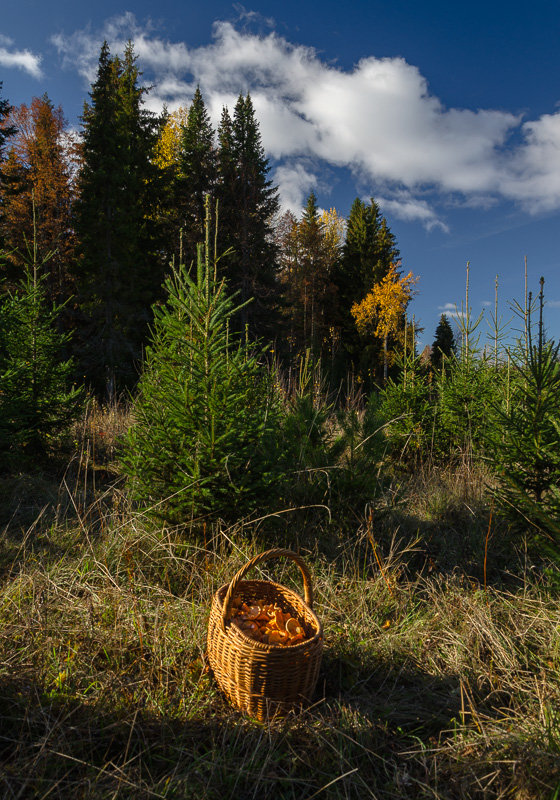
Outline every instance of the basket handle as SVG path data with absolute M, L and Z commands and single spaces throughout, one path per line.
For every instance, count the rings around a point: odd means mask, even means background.
M 276 548 L 264 552 L 252 558 L 235 574 L 230 583 L 224 599 L 222 611 L 222 626 L 225 632 L 225 625 L 230 609 L 230 605 L 238 585 L 248 571 L 261 562 L 269 559 L 285 557 L 292 559 L 300 569 L 303 578 L 304 596 L 305 603 L 311 608 L 313 603 L 313 593 L 310 573 L 302 558 L 296 553 L 288 549 Z

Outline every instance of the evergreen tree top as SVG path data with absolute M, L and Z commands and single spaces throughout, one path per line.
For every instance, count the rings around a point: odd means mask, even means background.
M 363 201 L 356 196 L 351 208 L 347 223 L 346 238 L 344 248 L 344 252 L 350 254 L 354 249 L 362 250 L 365 246 L 370 252 L 370 256 L 373 255 L 374 242 L 379 228 L 379 221 L 380 213 L 377 203 L 372 199 L 369 206 Z
M 186 125 L 183 128 L 182 144 L 185 162 L 184 167 L 187 172 L 191 165 L 190 162 L 195 153 L 200 154 L 204 152 L 210 154 L 214 149 L 214 133 L 209 115 L 204 102 L 202 94 L 199 87 L 197 85 L 192 102 L 188 109 Z
M 303 212 L 302 222 L 307 224 L 318 223 L 319 219 L 317 201 L 314 191 L 311 191 L 308 197 L 307 202 L 305 208 Z
M 217 133 L 218 142 L 217 159 L 217 167 L 221 181 L 228 186 L 232 185 L 235 181 L 235 157 L 233 131 L 233 123 L 228 108 L 224 105 Z
M 218 128 L 217 135 L 219 148 L 220 152 L 226 150 L 230 153 L 232 153 L 233 145 L 233 126 L 231 117 L 227 106 L 223 106 L 222 112 Z
M 240 94 L 236 103 L 233 116 L 232 127 L 238 159 L 250 158 L 259 164 L 259 169 L 268 169 L 268 163 L 262 145 L 259 128 L 255 118 L 253 103 L 249 94 L 244 97 Z
M 232 122 L 232 148 L 238 175 L 238 186 L 247 200 L 251 197 L 251 203 L 255 203 L 259 209 L 259 215 L 264 219 L 269 219 L 278 211 L 279 203 L 277 190 L 267 178 L 269 164 L 262 145 L 259 127 L 250 95 L 240 94 L 235 106 Z
M 0 98 L 0 162 L 3 160 L 4 156 L 3 150 L 7 139 L 16 133 L 16 129 L 14 125 L 3 124 L 8 118 L 12 109 L 12 108 L 7 100 Z M 0 81 L 0 93 L 4 84 Z
M 456 344 L 452 328 L 446 315 L 442 314 L 438 325 L 435 332 L 435 339 L 432 346 L 431 358 L 433 366 L 438 369 L 441 365 L 444 357 L 451 358 L 456 355 Z

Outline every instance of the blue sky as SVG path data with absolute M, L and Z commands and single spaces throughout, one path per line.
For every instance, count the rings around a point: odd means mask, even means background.
M 560 9 L 556 3 L 539 0 L 514 8 L 510 3 L 489 1 L 464 4 L 426 0 L 422 2 L 353 2 L 346 9 L 339 2 L 262 2 L 244 6 L 227 2 L 134 2 L 119 7 L 104 1 L 82 6 L 68 0 L 38 4 L 35 0 L 22 0 L 3 10 L 0 26 L 0 78 L 5 96 L 14 106 L 46 91 L 55 105 L 62 104 L 69 126 L 78 127 L 82 106 L 95 71 L 100 44 L 106 37 L 114 54 L 132 37 L 146 81 L 152 86 L 147 102 L 154 110 L 188 104 L 198 83 L 216 122 L 224 104 L 232 105 L 240 91 L 251 91 L 275 182 L 280 189 L 283 206 L 297 211 L 313 189 L 321 206 L 346 215 L 355 196 L 376 198 L 398 240 L 404 268 L 419 276 L 418 293 L 409 309 L 424 328 L 420 344 L 431 343 L 441 313 L 460 307 L 464 296 L 466 261 L 470 262 L 470 298 L 474 314 L 493 308 L 495 276 L 499 275 L 499 314 L 509 320 L 511 302 L 523 300 L 525 255 L 528 263 L 529 286 L 536 294 L 541 273 L 545 278 L 547 328 L 552 336 L 560 339 L 560 78 Z

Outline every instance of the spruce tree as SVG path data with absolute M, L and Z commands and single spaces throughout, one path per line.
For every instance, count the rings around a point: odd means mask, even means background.
M 397 247 L 396 238 L 389 227 L 386 218 L 382 217 L 376 239 L 376 252 L 371 279 L 374 285 L 378 283 L 384 279 L 390 271 L 392 265 L 398 263 L 400 258 L 400 253 Z
M 186 252 L 194 255 L 197 243 L 202 242 L 204 237 L 205 212 L 204 207 L 206 195 L 213 196 L 216 180 L 216 151 L 214 143 L 214 133 L 206 107 L 199 86 L 197 88 L 188 111 L 186 123 L 182 130 L 179 164 L 180 170 L 180 184 L 183 195 L 181 199 L 183 236 Z
M 531 523 L 533 532 L 539 530 L 546 535 L 540 540 L 560 564 L 559 488 L 560 482 L 560 344 L 547 337 L 544 326 L 544 278 L 540 278 L 539 317 L 535 332 L 530 310 L 527 321 L 527 334 L 524 340 L 520 341 L 511 356 L 513 371 L 507 400 L 494 410 L 494 424 L 488 433 L 490 457 L 496 470 L 499 483 L 495 493 L 507 513 L 525 525 L 527 521 Z M 529 310 L 533 304 L 529 295 Z
M 347 224 L 346 236 L 339 265 L 333 278 L 337 289 L 337 322 L 341 332 L 342 351 L 345 356 L 345 367 L 361 373 L 362 377 L 374 371 L 380 359 L 382 344 L 379 339 L 375 345 L 369 338 L 366 344 L 357 331 L 351 311 L 353 305 L 362 301 L 388 274 L 392 264 L 397 262 L 399 255 L 395 238 L 388 226 L 386 219 L 382 217 L 377 203 L 372 198 L 368 204 L 356 197 L 351 209 Z
M 283 236 L 283 251 L 280 258 L 282 269 L 282 280 L 286 304 L 285 312 L 292 354 L 296 352 L 302 353 L 309 349 L 315 357 L 325 356 L 331 344 L 329 331 L 333 321 L 331 305 L 334 289 L 330 278 L 338 255 L 338 245 L 329 234 L 333 230 L 325 223 L 338 218 L 333 210 L 320 215 L 315 194 L 311 191 L 300 221 L 292 217 L 289 223 L 291 227 Z
M 96 80 L 90 93 L 91 102 L 85 105 L 83 116 L 83 162 L 78 181 L 79 196 L 76 212 L 76 227 L 80 243 L 80 255 L 76 267 L 80 307 L 83 313 L 80 323 L 80 362 L 86 378 L 99 395 L 108 395 L 135 382 L 142 347 L 151 319 L 150 307 L 159 294 L 163 274 L 154 210 L 156 198 L 156 168 L 151 159 L 157 137 L 158 121 L 142 107 L 145 90 L 138 85 L 140 75 L 131 43 L 127 45 L 123 60 L 111 56 L 106 41 L 101 49 Z
M 0 98 L 0 165 L 4 159 L 5 155 L 4 150 L 8 139 L 15 134 L 16 130 L 15 126 L 9 123 L 8 120 L 10 115 L 11 107 L 7 99 L 3 98 Z M 3 84 L 0 80 L 0 91 L 2 90 Z
M 231 146 L 236 175 L 227 204 L 232 208 L 234 222 L 230 223 L 230 240 L 226 243 L 234 250 L 227 263 L 230 289 L 240 293 L 242 309 L 238 323 L 244 328 L 248 325 L 252 335 L 273 337 L 276 319 L 275 310 L 278 298 L 278 273 L 277 254 L 273 236 L 273 222 L 279 206 L 277 189 L 267 177 L 269 166 L 262 145 L 251 97 L 240 95 L 234 110 L 231 132 Z M 252 299 L 250 306 L 245 303 Z
M 378 206 L 372 199 L 368 206 L 357 197 L 352 204 L 347 223 L 346 235 L 337 279 L 340 302 L 348 311 L 354 303 L 359 301 L 372 289 L 377 277 L 374 272 L 377 259 L 377 241 L 380 224 L 380 214 Z
M 372 202 L 369 208 L 361 199 L 357 198 L 353 202 L 347 222 L 345 242 L 342 249 L 342 253 L 333 277 L 337 293 L 337 301 L 335 322 L 340 332 L 341 345 L 339 370 L 343 373 L 352 367 L 356 370 L 359 359 L 360 347 L 360 339 L 350 310 L 354 304 L 362 299 L 372 287 L 370 277 L 372 265 L 375 260 L 376 240 L 379 224 L 379 208 Z
M 236 158 L 234 150 L 233 125 L 228 108 L 224 106 L 217 132 L 218 145 L 217 150 L 217 180 L 215 194 L 217 202 L 217 210 L 218 220 L 217 231 L 218 253 L 223 254 L 231 247 L 235 237 L 237 225 L 236 216 L 236 191 L 237 171 Z M 233 252 L 226 256 L 222 256 L 221 267 L 226 278 L 232 285 L 235 258 Z
M 432 346 L 431 357 L 431 363 L 435 369 L 440 369 L 444 359 L 450 359 L 456 355 L 456 345 L 453 331 L 446 315 L 442 314 L 438 325 L 435 332 L 435 339 Z
M 322 225 L 319 216 L 315 193 L 311 192 L 303 212 L 302 220 L 298 227 L 298 237 L 300 268 L 299 282 L 303 290 L 303 338 L 306 347 L 310 347 L 313 353 L 318 356 L 320 351 L 321 331 L 322 326 L 319 321 L 321 317 L 320 284 L 324 280 L 325 266 L 321 251 L 322 237 Z
M 16 289 L 7 293 L 0 303 L 0 463 L 6 468 L 14 468 L 32 463 L 36 458 L 48 455 L 52 437 L 65 430 L 79 412 L 83 392 L 71 385 L 74 364 L 63 356 L 69 336 L 58 331 L 59 307 L 49 304 L 45 290 L 45 276 L 39 276 L 40 265 L 31 263 Z
M 279 409 L 268 370 L 260 364 L 261 351 L 230 331 L 230 321 L 238 310 L 206 248 L 205 257 L 200 244 L 196 274 L 192 278 L 184 264 L 174 267 L 166 282 L 167 300 L 156 311 L 153 334 L 133 411 L 134 422 L 126 438 L 122 461 L 134 496 L 168 521 L 185 524 L 194 517 L 212 512 L 230 520 L 247 512 L 269 495 L 275 484 L 276 459 L 273 444 L 279 422 Z

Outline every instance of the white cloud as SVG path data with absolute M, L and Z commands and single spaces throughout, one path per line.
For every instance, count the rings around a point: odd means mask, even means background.
M 466 318 L 466 314 L 463 308 L 459 308 L 456 303 L 450 303 L 448 302 L 441 306 L 438 306 L 438 310 L 442 312 L 442 314 L 458 323 Z
M 101 43 L 86 30 L 76 32 L 70 37 L 66 37 L 62 34 L 56 34 L 51 37 L 51 43 L 55 46 L 62 58 L 63 67 L 76 70 L 85 80 L 86 84 L 91 84 L 95 79 L 97 62 Z
M 439 219 L 436 213 L 425 200 L 416 199 L 409 193 L 401 193 L 394 199 L 389 199 L 382 197 L 377 198 L 380 207 L 400 219 L 407 221 L 419 221 L 429 230 L 439 228 L 446 233 L 449 233 L 449 228 L 443 221 Z
M 543 115 L 539 119 L 524 123 L 522 129 L 525 139 L 524 143 L 515 154 L 508 172 L 503 179 L 501 187 L 504 194 L 518 201 L 531 212 L 535 213 L 555 209 L 560 206 L 560 113 L 549 115 Z
M 366 193 L 384 197 L 383 206 L 398 218 L 420 221 L 427 229 L 448 229 L 436 206 L 463 204 L 488 205 L 505 198 L 521 204 L 532 212 L 560 208 L 560 112 L 524 122 L 520 116 L 500 110 L 447 108 L 431 92 L 419 69 L 400 58 L 364 58 L 348 71 L 324 62 L 313 48 L 291 43 L 273 31 L 257 35 L 227 22 L 215 22 L 211 43 L 196 48 L 162 38 L 150 23 L 140 24 L 130 12 L 108 20 L 100 32 L 84 29 L 67 36 L 59 34 L 53 38 L 65 65 L 78 70 L 89 83 L 94 79 L 100 44 L 106 38 L 113 53 L 122 52 L 127 39 L 132 39 L 148 84 L 155 86 L 148 97 L 149 108 L 159 111 L 164 101 L 170 109 L 189 103 L 196 85 L 200 86 L 215 125 L 224 103 L 231 107 L 239 93 L 251 91 L 266 153 L 278 161 L 277 180 L 283 179 L 284 206 L 299 205 L 304 192 L 314 185 L 301 160 L 310 159 L 317 165 L 348 168 Z M 238 8 L 243 19 L 251 21 L 254 14 Z M 521 143 L 513 145 L 513 134 L 521 134 Z M 431 206 L 425 199 L 427 192 L 434 200 Z
M 21 50 L 15 50 L 13 47 L 13 40 L 3 35 L 0 35 L 0 65 L 7 68 L 19 68 L 26 72 L 34 78 L 42 78 L 42 72 L 40 66 L 42 57 L 33 53 L 29 49 Z
M 317 188 L 318 180 L 316 175 L 308 171 L 304 165 L 300 162 L 277 166 L 274 175 L 274 181 L 279 188 L 282 211 L 290 211 L 299 217 L 304 205 L 304 201 L 309 195 L 311 191 Z

